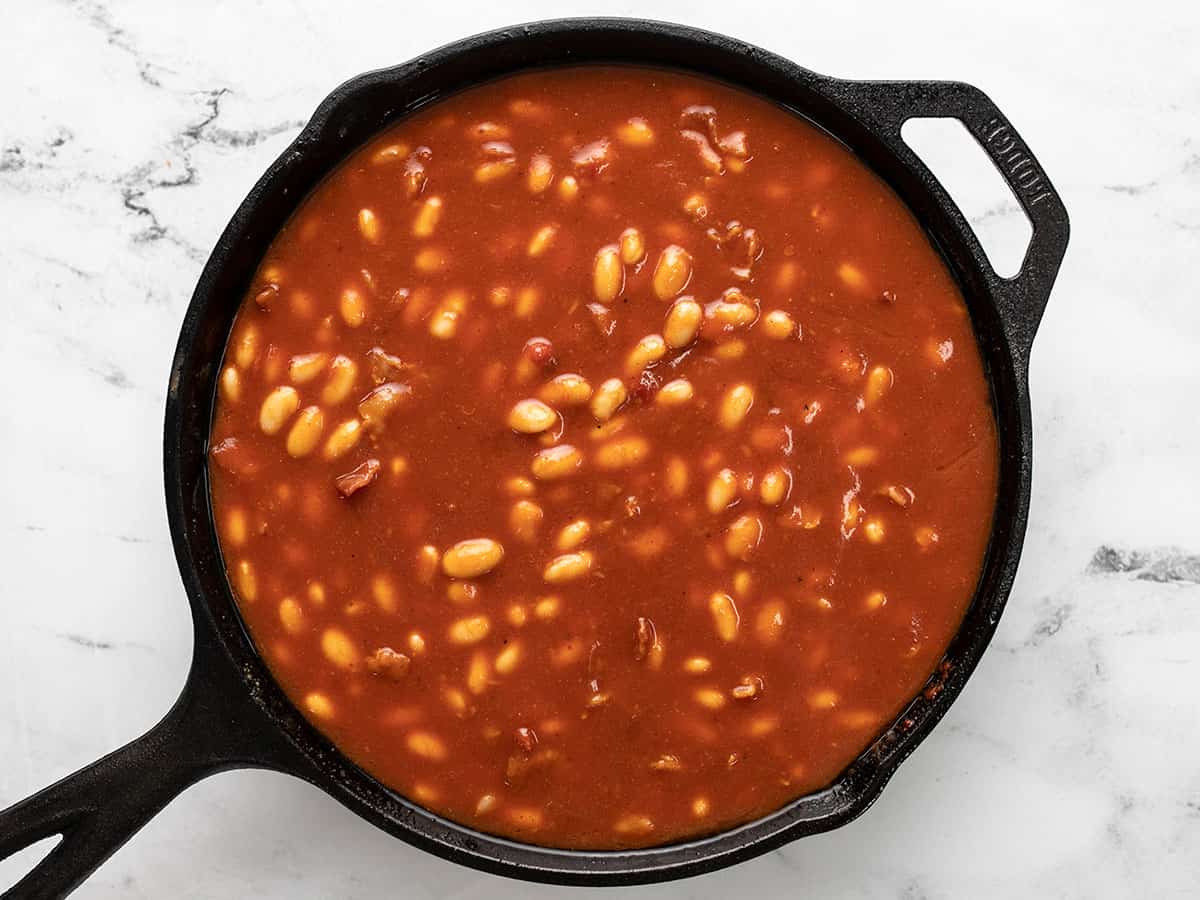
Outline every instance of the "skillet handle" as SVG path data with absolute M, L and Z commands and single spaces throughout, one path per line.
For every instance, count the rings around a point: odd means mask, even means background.
M 299 753 L 287 742 L 237 681 L 226 656 L 198 639 L 190 674 L 180 697 L 166 716 L 143 736 L 0 813 L 0 860 L 45 838 L 61 835 L 61 842 L 2 897 L 24 900 L 47 900 L 66 896 L 185 788 L 214 773 L 236 767 L 268 767 L 288 771 L 302 771 Z
M 842 82 L 860 118 L 868 119 L 898 155 L 919 167 L 921 174 L 936 183 L 935 178 L 901 137 L 901 128 L 909 118 L 954 118 L 960 121 L 983 149 L 1011 189 L 1032 224 L 1032 236 L 1019 272 L 1010 279 L 997 275 L 989 262 L 985 268 L 987 280 L 1000 302 L 1002 320 L 1010 341 L 1025 363 L 1069 241 L 1069 219 L 1064 204 L 1042 168 L 1015 128 L 986 94 L 974 86 L 959 82 L 927 81 L 868 82 Z M 966 226 L 979 259 L 987 261 L 972 231 Z

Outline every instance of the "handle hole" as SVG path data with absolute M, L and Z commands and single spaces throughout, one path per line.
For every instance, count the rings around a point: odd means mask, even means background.
M 957 118 L 914 118 L 904 122 L 900 136 L 920 157 L 941 183 L 967 219 L 979 240 L 995 272 L 1002 277 L 1013 277 L 1019 272 L 1032 237 L 1032 225 L 1007 183 L 971 134 Z
M 2 895 L 28 874 L 44 859 L 48 856 L 63 839 L 63 835 L 59 834 L 41 839 L 0 860 L 0 895 Z

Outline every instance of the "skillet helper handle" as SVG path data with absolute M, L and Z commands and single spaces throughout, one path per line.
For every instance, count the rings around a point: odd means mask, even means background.
M 228 661 L 198 646 L 189 677 L 181 695 L 169 713 L 147 733 L 109 755 L 0 812 L 0 861 L 45 838 L 61 835 L 59 843 L 2 897 L 14 900 L 49 900 L 66 896 L 183 790 L 209 775 L 234 767 L 267 767 L 297 772 L 300 758 L 236 681 Z
M 843 82 L 852 98 L 863 102 L 854 104 L 859 115 L 881 126 L 892 149 L 921 167 L 927 177 L 933 177 L 901 136 L 902 125 L 910 118 L 953 118 L 960 121 L 988 156 L 1017 199 L 1032 225 L 1032 236 L 1019 272 L 1011 278 L 1000 277 L 989 264 L 986 276 L 1000 301 L 1003 322 L 1014 347 L 1026 361 L 1069 241 L 1069 219 L 1064 204 L 1035 156 L 1010 122 L 985 93 L 971 85 L 959 82 L 927 81 Z

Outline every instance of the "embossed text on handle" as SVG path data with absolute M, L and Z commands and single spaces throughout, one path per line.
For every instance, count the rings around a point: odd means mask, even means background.
M 1047 187 L 1042 175 L 1023 143 L 1016 136 L 1008 125 L 993 117 L 983 127 L 983 138 L 987 146 L 991 148 L 1014 187 L 1030 208 L 1052 194 Z

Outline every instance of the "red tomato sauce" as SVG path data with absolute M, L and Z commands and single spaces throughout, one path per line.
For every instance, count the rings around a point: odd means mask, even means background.
M 303 203 L 270 247 L 237 316 L 225 358 L 211 440 L 212 496 L 222 550 L 243 617 L 276 679 L 307 717 L 359 766 L 416 802 L 474 828 L 543 845 L 595 849 L 645 846 L 694 837 L 759 817 L 834 780 L 887 726 L 932 674 L 973 596 L 990 532 L 997 481 L 997 443 L 990 394 L 966 306 L 950 272 L 911 213 L 885 184 L 841 145 L 803 120 L 751 94 L 693 76 L 649 69 L 584 67 L 523 74 L 466 91 L 411 115 L 350 155 Z

